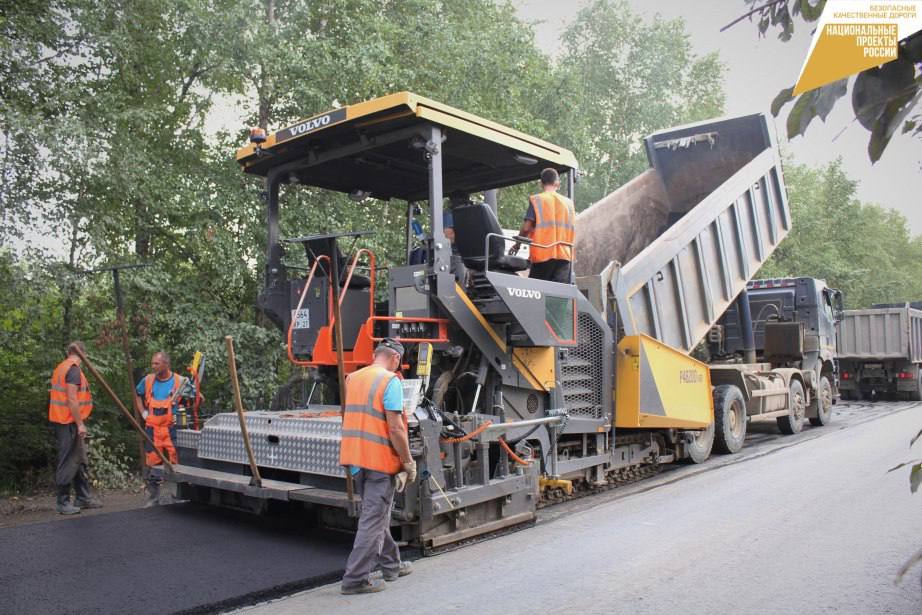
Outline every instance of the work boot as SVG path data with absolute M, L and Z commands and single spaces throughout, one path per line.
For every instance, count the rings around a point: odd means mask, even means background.
M 66 515 L 72 515 L 80 513 L 80 508 L 71 504 L 69 496 L 62 496 L 58 495 L 57 500 L 56 509 L 59 514 Z
M 401 562 L 398 569 L 394 570 L 382 570 L 382 573 L 384 580 L 390 582 L 395 581 L 400 577 L 407 576 L 413 572 L 412 564 L 409 562 Z
M 94 498 L 76 498 L 75 501 L 75 505 L 81 509 L 95 509 L 102 508 L 103 504 L 98 499 Z
M 160 484 L 155 482 L 147 482 L 146 485 L 147 498 L 145 503 L 144 508 L 150 508 L 159 504 L 160 494 Z
M 382 591 L 386 588 L 384 581 L 380 579 L 376 579 L 374 580 L 366 580 L 363 584 L 349 586 L 343 585 L 341 587 L 341 593 L 345 595 L 374 593 Z

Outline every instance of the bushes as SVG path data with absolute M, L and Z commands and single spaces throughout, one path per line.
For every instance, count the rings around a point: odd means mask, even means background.
M 87 427 L 90 437 L 87 446 L 89 479 L 94 489 L 125 489 L 139 487 L 141 483 L 135 469 L 137 465 L 135 460 L 127 454 L 125 443 L 113 441 L 107 424 L 94 424 Z

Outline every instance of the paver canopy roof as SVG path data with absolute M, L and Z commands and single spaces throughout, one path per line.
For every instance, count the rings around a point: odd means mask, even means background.
M 343 192 L 362 190 L 379 199 L 423 200 L 428 194 L 428 166 L 421 148 L 425 141 L 417 135 L 426 125 L 437 125 L 443 132 L 443 194 L 448 195 L 455 191 L 474 192 L 507 186 L 538 179 L 543 168 L 552 167 L 562 172 L 578 167 L 573 154 L 568 150 L 493 122 L 408 92 L 402 92 L 329 111 L 300 121 L 268 135 L 259 152 L 252 143 L 238 150 L 237 158 L 246 173 L 265 176 L 278 169 L 286 180 Z

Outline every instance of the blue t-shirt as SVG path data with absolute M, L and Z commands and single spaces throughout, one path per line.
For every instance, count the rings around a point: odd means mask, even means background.
M 162 381 L 155 376 L 152 389 L 152 398 L 155 400 L 164 400 L 169 399 L 173 389 L 174 381 L 177 377 L 173 372 L 168 379 Z M 145 385 L 146 377 L 140 380 L 136 387 L 136 392 L 143 400 L 145 395 L 146 389 Z M 174 412 L 178 404 L 179 398 L 177 397 L 172 409 Z
M 529 220 L 535 223 L 536 219 L 536 215 L 533 204 L 529 201 L 525 216 L 524 215 L 524 220 Z
M 403 390 L 401 380 L 395 377 L 388 384 L 385 390 L 383 398 L 383 405 L 385 410 L 390 411 L 403 411 Z
M 383 398 L 383 406 L 386 411 L 399 412 L 403 412 L 403 387 L 400 379 L 394 376 L 388 384 L 385 390 Z M 353 475 L 357 473 L 360 468 L 352 466 L 351 471 Z

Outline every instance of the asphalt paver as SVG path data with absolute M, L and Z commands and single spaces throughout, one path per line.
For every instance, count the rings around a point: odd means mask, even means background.
M 189 503 L 146 509 L 0 529 L 0 613 L 21 615 L 36 614 L 151 614 L 213 612 L 326 583 L 340 576 L 351 546 L 351 537 L 299 527 L 297 519 L 286 518 L 272 519 L 221 511 Z

